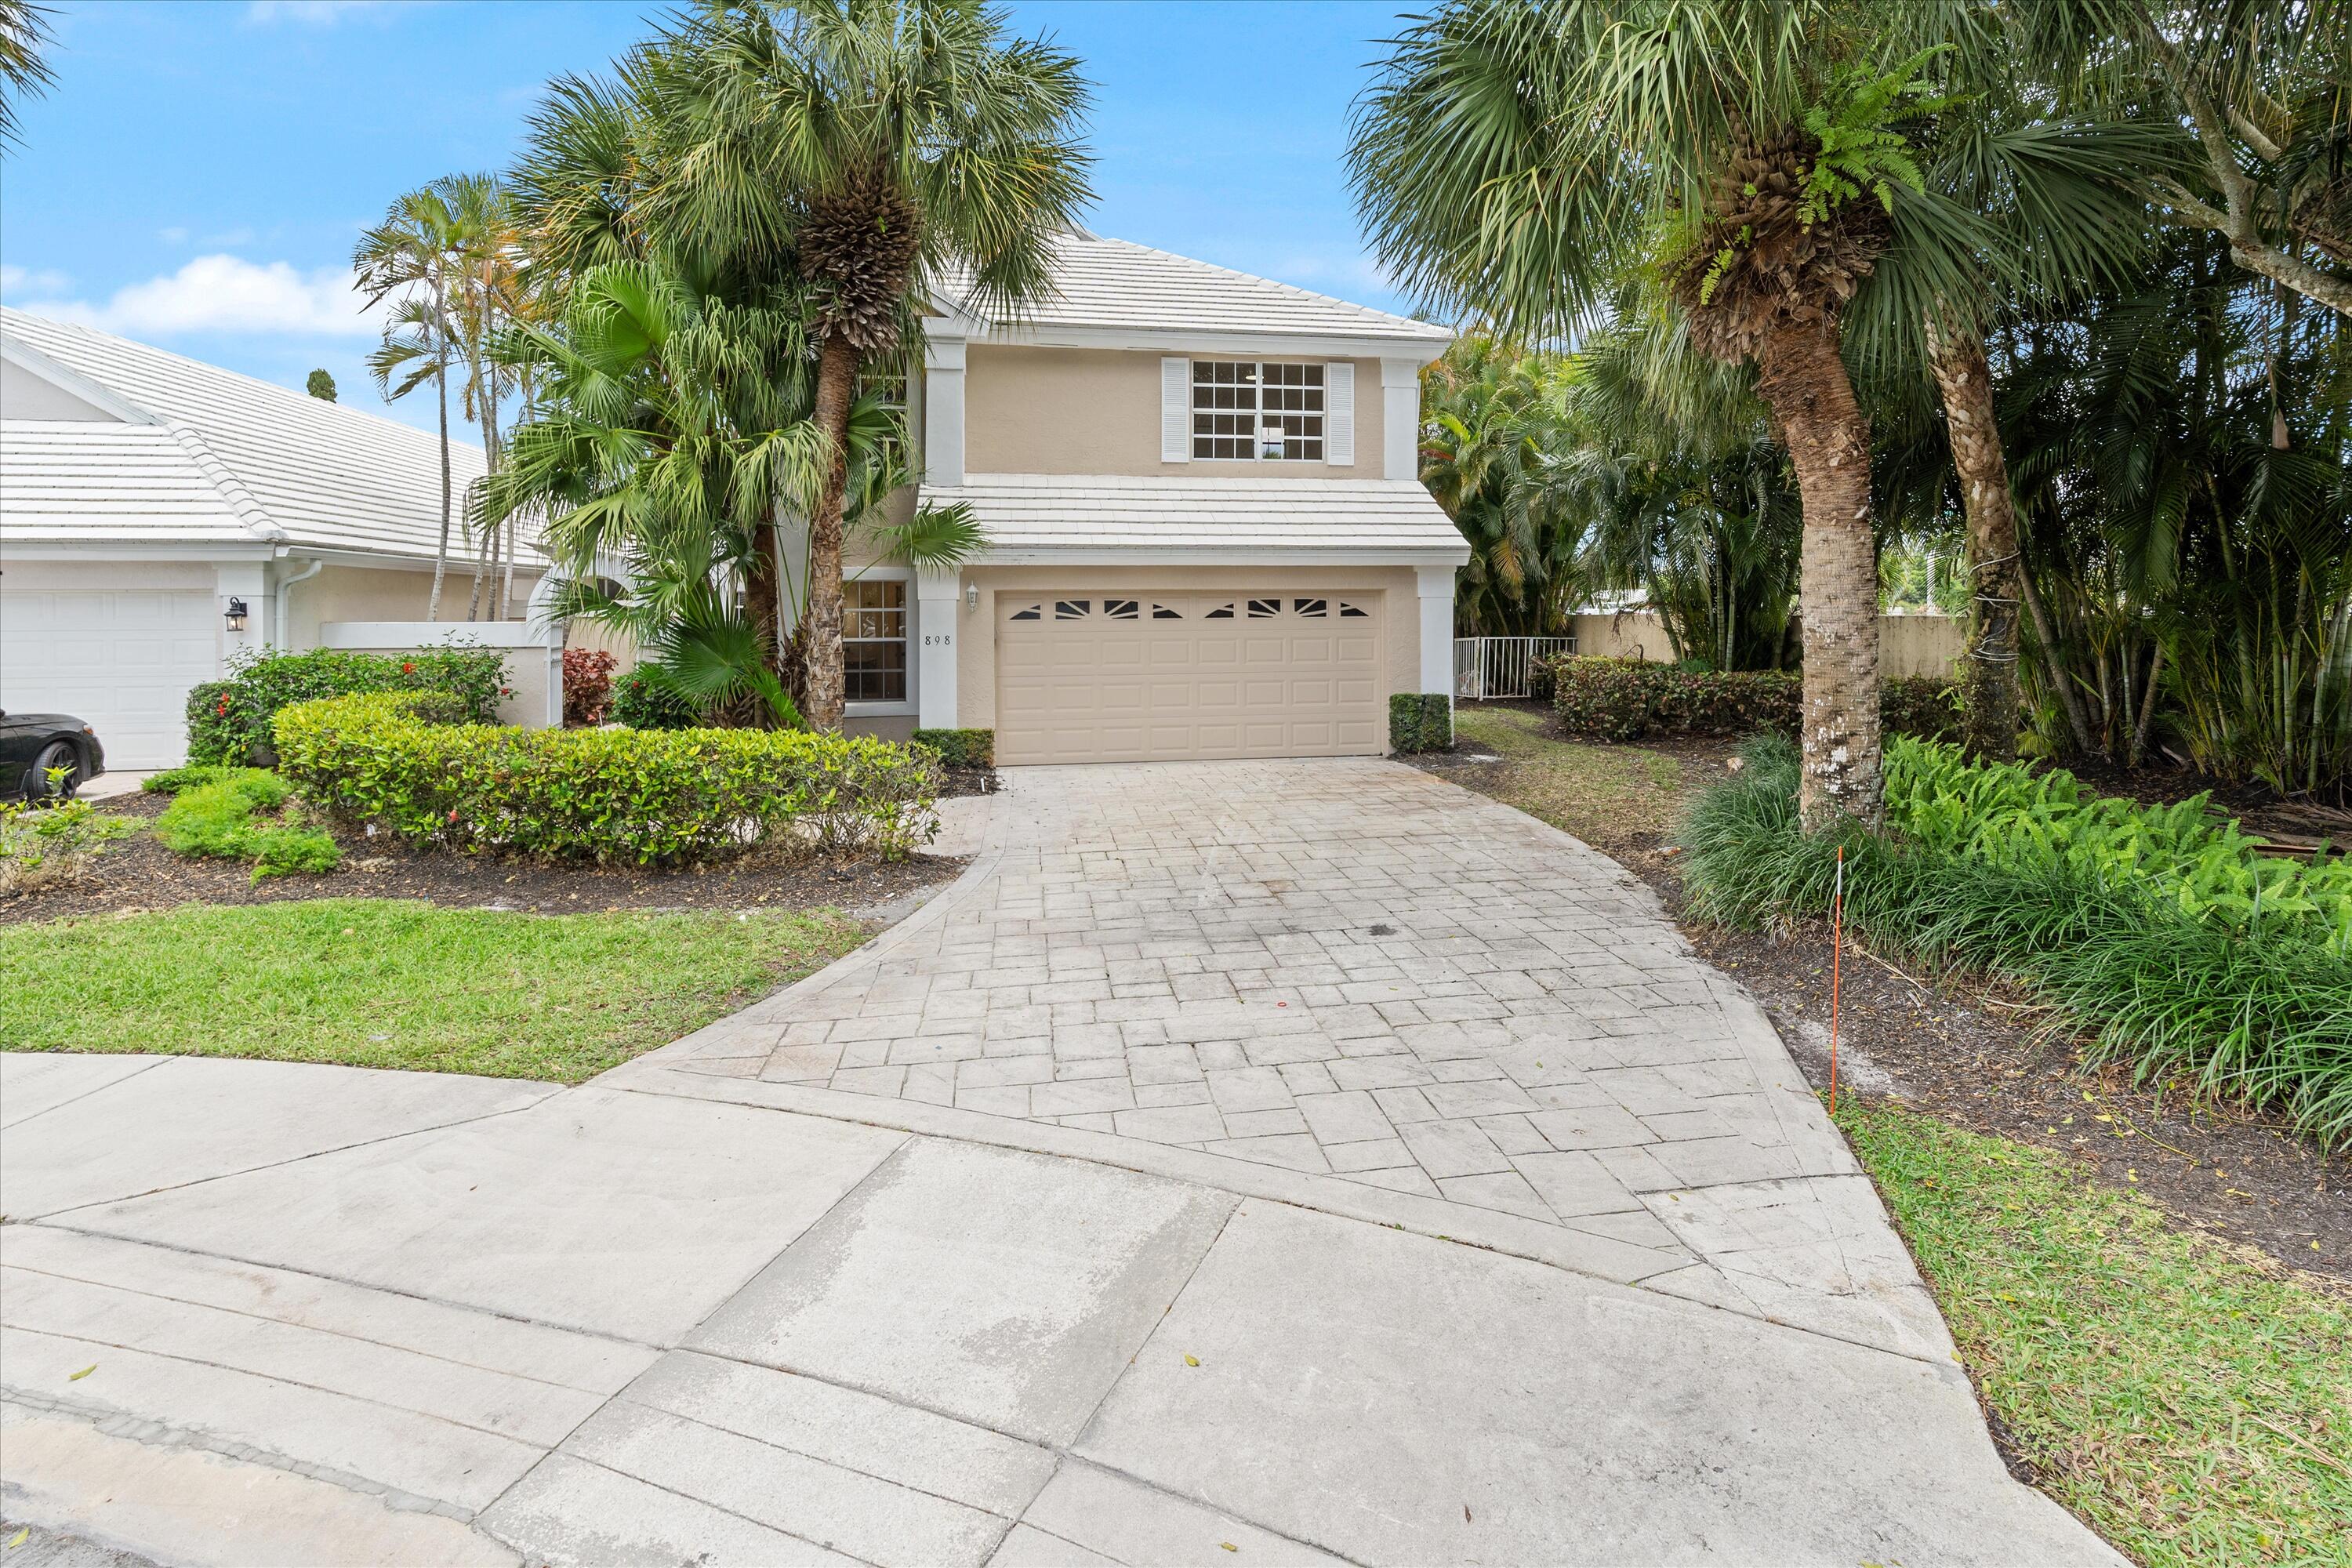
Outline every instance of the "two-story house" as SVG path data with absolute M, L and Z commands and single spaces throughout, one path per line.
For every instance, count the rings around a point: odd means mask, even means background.
M 1467 546 L 1418 480 L 1418 374 L 1451 340 L 1447 330 L 1122 241 L 1072 235 L 1061 244 L 1055 293 L 1013 322 L 985 320 L 948 300 L 929 321 L 925 365 L 908 413 L 922 443 L 924 504 L 967 503 L 989 538 L 984 553 L 955 574 L 866 565 L 847 586 L 845 662 L 851 729 L 901 737 L 916 728 L 993 728 L 1001 763 L 1381 753 L 1387 749 L 1386 701 L 1392 692 L 1451 690 L 1454 576 Z

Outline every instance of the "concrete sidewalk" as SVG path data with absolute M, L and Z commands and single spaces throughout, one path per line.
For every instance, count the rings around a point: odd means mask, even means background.
M 1925 1360 L 1538 1260 L 1098 1157 L 1072 1157 L 671 1093 L 233 1061 L 5 1055 L 0 1069 L 0 1512 L 171 1563 L 2111 1563 L 2119 1560 L 2061 1510 L 2004 1474 L 1962 1380 Z

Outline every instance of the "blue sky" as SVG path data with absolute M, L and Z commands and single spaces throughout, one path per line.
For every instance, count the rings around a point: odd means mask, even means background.
M 449 172 L 499 167 L 517 146 L 524 118 L 551 74 L 595 70 L 647 30 L 663 5 L 560 0 L 457 0 L 438 4 L 278 0 L 67 4 L 57 6 L 53 91 L 23 106 L 24 145 L 0 162 L 0 296 L 297 387 L 314 365 L 331 370 L 347 404 L 381 407 L 362 367 L 373 332 L 347 283 L 352 242 L 397 193 Z M 1402 307 L 1365 256 L 1341 172 L 1348 109 L 1394 18 L 1413 0 L 1122 4 L 1102 0 L 1028 0 L 1010 6 L 1020 32 L 1048 32 L 1084 59 L 1097 93 L 1091 128 L 1098 196 L 1091 227 L 1389 309 Z M 420 394 L 391 413 L 426 425 L 433 412 Z

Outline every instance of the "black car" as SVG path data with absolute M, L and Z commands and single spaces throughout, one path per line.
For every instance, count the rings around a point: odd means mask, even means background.
M 0 710 L 0 796 L 21 795 L 29 797 L 52 795 L 70 797 L 82 784 L 104 773 L 104 752 L 91 727 L 76 718 L 58 713 L 16 713 Z M 51 784 L 48 770 L 63 767 L 68 770 L 59 785 Z

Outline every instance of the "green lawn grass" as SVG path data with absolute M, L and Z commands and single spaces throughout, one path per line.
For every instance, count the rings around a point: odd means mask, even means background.
M 2050 1493 L 2143 1564 L 2352 1563 L 2352 1300 L 2332 1287 L 2168 1226 L 2145 1199 L 2090 1184 L 2063 1156 L 1958 1130 L 1880 1101 L 1843 1108 L 1838 1120 L 1884 1194 L 1931 1285 L 1965 1361 Z
M 860 945 L 866 931 L 836 914 L 603 912 L 555 916 L 445 909 L 410 900 L 324 900 L 236 906 L 187 905 L 169 911 L 0 926 L 0 1047 L 244 1057 L 578 1082 L 728 1013 Z
M 1525 710 L 1466 706 L 1456 708 L 1456 745 L 1465 750 L 1491 752 L 1505 761 L 1489 766 L 1491 776 L 1462 775 L 1464 783 L 1601 847 L 1643 834 L 1664 834 L 1672 827 L 1683 805 L 1683 781 L 1679 763 L 1670 756 L 1632 746 L 1598 746 L 1563 742 L 1544 733 L 1545 716 Z

